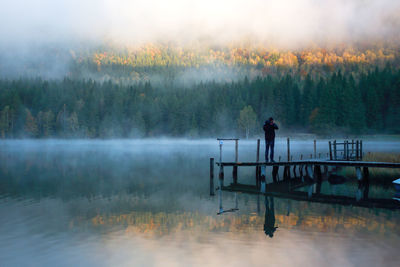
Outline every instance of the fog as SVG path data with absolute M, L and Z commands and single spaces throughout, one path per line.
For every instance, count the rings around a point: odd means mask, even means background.
M 269 48 L 288 49 L 296 49 L 313 46 L 329 46 L 334 45 L 397 40 L 400 32 L 400 2 L 395 0 L 374 1 L 370 0 L 329 0 L 325 1 L 311 0 L 288 0 L 274 1 L 252 0 L 223 0 L 219 1 L 205 0 L 188 1 L 178 0 L 165 1 L 159 0 L 138 1 L 118 0 L 53 1 L 49 0 L 3 0 L 0 9 L 0 73 L 4 78 L 22 75 L 37 76 L 48 78 L 61 78 L 67 76 L 72 56 L 71 51 L 84 51 L 104 45 L 135 46 L 151 42 L 171 42 L 180 46 L 201 47 L 212 45 L 227 45 L 233 43 L 259 45 Z M 232 80 L 228 74 L 227 79 Z
M 220 1 L 204 0 L 187 1 L 179 0 L 164 1 L 160 0 L 137 1 L 119 0 L 87 0 L 83 1 L 73 0 L 66 1 L 36 0 L 29 1 L 19 0 L 11 1 L 5 0 L 0 10 L 0 32 L 2 45 L 42 44 L 57 43 L 63 44 L 71 42 L 94 41 L 98 42 L 107 41 L 136 44 L 141 42 L 164 41 L 191 42 L 202 38 L 217 42 L 230 42 L 250 38 L 290 47 L 307 44 L 311 42 L 333 42 L 354 41 L 375 38 L 384 38 L 397 36 L 400 30 L 398 14 L 400 10 L 400 2 L 393 0 L 374 1 L 370 0 L 329 0 L 325 1 L 311 0 L 289 0 L 273 1 L 251 0 L 224 0 Z

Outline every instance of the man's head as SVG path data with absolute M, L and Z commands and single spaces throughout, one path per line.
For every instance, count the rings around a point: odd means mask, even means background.
M 275 122 L 274 121 L 274 120 L 271 116 L 269 119 L 270 124 L 271 123 Z

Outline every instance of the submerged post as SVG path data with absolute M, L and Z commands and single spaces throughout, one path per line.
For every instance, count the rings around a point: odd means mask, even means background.
M 210 196 L 214 196 L 215 195 L 214 190 L 214 158 L 210 158 Z

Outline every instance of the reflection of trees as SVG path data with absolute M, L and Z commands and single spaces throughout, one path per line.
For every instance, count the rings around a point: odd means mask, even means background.
M 88 223 L 96 227 L 103 227 L 118 226 L 125 227 L 128 232 L 147 233 L 153 235 L 165 235 L 175 232 L 197 230 L 195 231 L 214 232 L 252 233 L 260 231 L 265 225 L 266 216 L 250 214 L 241 214 L 243 215 L 231 214 L 228 216 L 212 216 L 194 212 L 171 213 L 161 212 L 156 213 L 143 211 L 111 215 L 105 214 L 100 214 L 88 220 L 80 221 L 75 221 L 72 225 L 79 225 Z M 367 231 L 383 234 L 390 233 L 395 233 L 400 234 L 400 229 L 396 226 L 400 222 L 398 218 L 389 220 L 387 216 L 382 219 L 382 214 L 376 214 L 372 211 L 363 215 L 351 216 L 342 214 L 338 215 L 334 213 L 325 215 L 317 215 L 313 214 L 307 215 L 292 214 L 289 216 L 283 213 L 276 212 L 274 224 L 287 229 L 296 229 L 325 232 L 344 232 L 350 234 Z

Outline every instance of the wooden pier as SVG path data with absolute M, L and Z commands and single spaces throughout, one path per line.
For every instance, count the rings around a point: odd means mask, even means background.
M 381 168 L 400 169 L 400 163 L 382 162 L 374 162 L 362 161 L 362 141 L 351 142 L 345 141 L 341 143 L 334 142 L 334 147 L 330 142 L 330 157 L 327 159 L 316 159 L 316 141 L 314 141 L 314 159 L 313 159 L 303 160 L 293 161 L 290 155 L 290 142 L 287 138 L 288 150 L 287 161 L 269 162 L 259 162 L 260 140 L 257 140 L 257 156 L 255 162 L 238 162 L 238 139 L 227 139 L 230 140 L 235 140 L 235 162 L 223 162 L 221 157 L 222 151 L 222 144 L 220 140 L 220 161 L 215 163 L 219 168 L 219 189 L 223 190 L 256 194 L 260 194 L 291 199 L 323 203 L 327 203 L 358 206 L 363 207 L 371 207 L 395 209 L 400 209 L 400 202 L 392 199 L 374 199 L 368 198 L 369 186 L 369 168 Z M 336 169 L 342 167 L 351 167 L 355 168 L 358 181 L 358 196 L 353 197 L 330 195 L 325 195 L 320 193 L 323 176 L 328 174 L 329 168 Z M 255 183 L 251 185 L 239 184 L 238 179 L 238 167 L 255 167 Z M 210 158 L 210 195 L 214 195 L 214 159 Z M 232 167 L 232 183 L 228 186 L 224 186 L 225 171 L 225 167 Z M 266 167 L 271 167 L 271 175 L 273 182 L 267 184 L 266 181 L 267 176 Z M 337 145 L 343 145 L 344 156 L 339 158 L 337 155 Z M 279 167 L 283 167 L 283 180 L 279 181 L 278 177 Z M 309 192 L 295 191 L 302 187 L 309 187 Z

